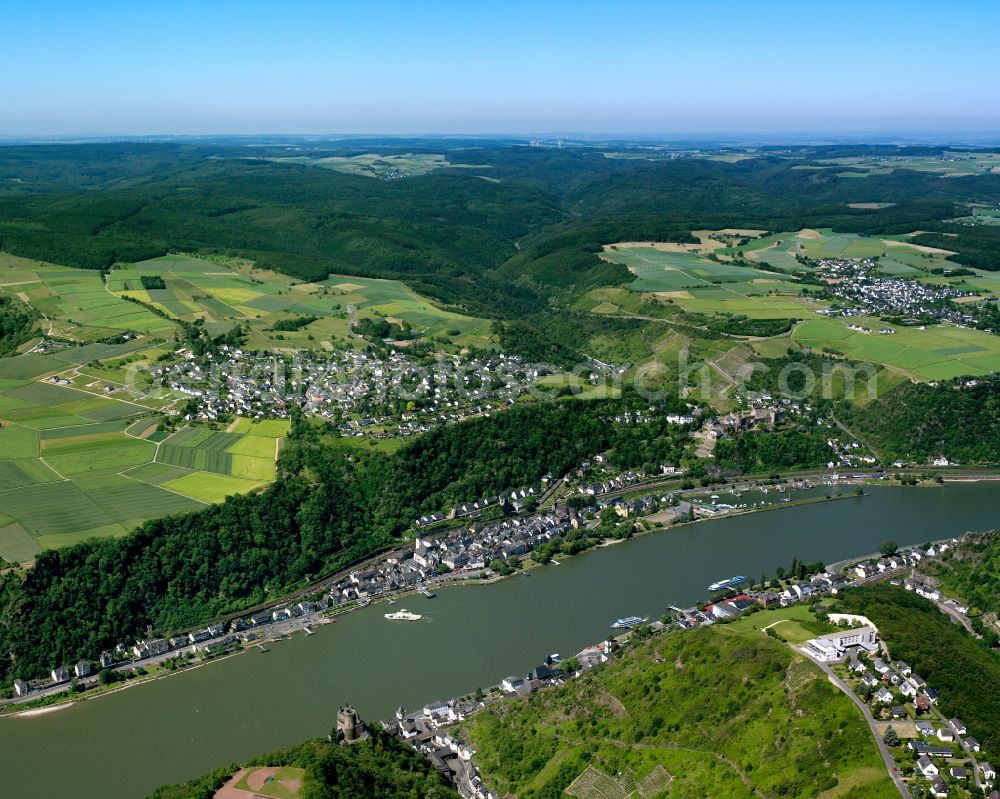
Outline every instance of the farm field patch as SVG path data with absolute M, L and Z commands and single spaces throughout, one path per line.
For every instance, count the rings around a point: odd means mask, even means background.
M 257 423 L 247 420 L 233 424 L 246 432 L 226 432 L 201 427 L 181 429 L 161 446 L 149 438 L 167 439 L 167 432 L 141 438 L 159 421 L 146 407 L 78 388 L 94 381 L 75 380 L 76 387 L 21 378 L 0 378 L 0 508 L 0 556 L 11 563 L 30 559 L 42 549 L 67 546 L 94 536 L 123 535 L 148 519 L 190 511 L 235 493 L 254 489 L 274 480 L 278 439 L 287 432 L 287 423 Z M 180 480 L 180 492 L 166 485 Z
M 11 523 L 0 527 L 0 557 L 9 563 L 20 563 L 30 560 L 42 550 L 39 545 L 18 523 Z
M 791 334 L 777 338 L 775 352 L 782 355 L 790 344 L 842 355 L 847 358 L 885 366 L 901 378 L 939 380 L 963 376 L 980 376 L 1000 371 L 1000 337 L 947 324 L 933 325 L 924 330 L 863 318 L 818 318 L 816 312 L 826 309 L 826 302 L 800 295 L 809 285 L 797 278 L 812 271 L 807 261 L 827 259 L 876 259 L 878 269 L 885 275 L 913 279 L 931 285 L 948 285 L 977 294 L 959 299 L 963 304 L 990 301 L 1000 295 L 1000 274 L 974 269 L 961 270 L 969 274 L 953 274 L 960 266 L 948 259 L 949 251 L 915 245 L 906 234 L 866 236 L 829 230 L 807 229 L 763 235 L 749 230 L 743 238 L 712 249 L 710 243 L 722 243 L 708 231 L 696 231 L 701 244 L 671 244 L 627 243 L 606 246 L 601 257 L 624 265 L 636 276 L 617 293 L 636 292 L 689 313 L 712 317 L 737 315 L 755 319 L 799 319 Z M 608 288 L 589 291 L 584 311 L 629 316 L 629 310 L 610 296 Z M 867 333 L 849 328 L 851 324 L 874 331 Z M 880 329 L 892 327 L 895 333 L 882 335 Z
M 105 338 L 126 331 L 151 334 L 171 332 L 174 326 L 170 321 L 159 317 L 137 304 L 128 302 L 106 291 L 101 274 L 98 270 L 69 268 L 0 253 L 0 292 L 13 296 L 22 295 L 51 321 L 54 333 L 83 341 Z
M 403 177 L 412 177 L 426 174 L 439 168 L 470 168 L 470 165 L 451 165 L 445 155 L 437 153 L 421 153 L 389 154 L 365 153 L 353 156 L 334 156 L 319 158 L 304 156 L 283 157 L 268 159 L 283 163 L 295 163 L 315 166 L 349 174 L 377 178 L 384 178 L 388 176 Z
M 107 287 L 117 295 L 134 297 L 184 321 L 202 320 L 213 333 L 222 332 L 239 323 L 249 327 L 248 346 L 258 349 L 316 348 L 326 342 L 352 346 L 348 328 L 348 306 L 354 306 L 358 319 L 377 316 L 397 319 L 426 337 L 446 337 L 454 346 L 483 345 L 490 340 L 490 321 L 443 310 L 398 281 L 335 275 L 316 283 L 300 283 L 280 273 L 254 269 L 248 264 L 235 263 L 219 264 L 189 256 L 170 255 L 113 270 Z M 314 318 L 296 330 L 274 330 L 277 322 Z M 165 288 L 143 289 L 143 278 L 161 278 Z
M 898 369 L 925 380 L 940 380 L 963 376 L 982 376 L 1000 368 L 1000 338 L 984 332 L 942 324 L 925 328 L 892 326 L 896 333 L 881 336 L 877 331 L 886 325 L 878 320 L 861 317 L 848 319 L 816 319 L 803 322 L 792 331 L 792 338 L 803 345 L 840 354 L 850 359 L 866 360 Z M 869 328 L 874 332 L 866 333 L 849 329 L 848 324 Z
M 234 494 L 245 493 L 265 485 L 267 481 L 247 479 L 243 478 L 206 472 L 194 472 L 163 483 L 163 487 L 183 495 L 208 503 L 217 503 Z
M 697 253 L 668 251 L 644 246 L 629 247 L 617 246 L 603 252 L 603 258 L 623 264 L 637 277 L 626 286 L 633 292 L 650 293 L 675 303 L 686 311 L 701 313 L 720 313 L 739 314 L 754 318 L 807 318 L 821 305 L 798 297 L 801 287 L 794 276 L 728 263 L 717 262 Z

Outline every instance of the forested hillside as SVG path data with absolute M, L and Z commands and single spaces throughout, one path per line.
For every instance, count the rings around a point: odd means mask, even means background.
M 992 377 L 967 385 L 963 382 L 934 385 L 908 382 L 898 386 L 882 397 L 864 406 L 845 405 L 837 410 L 838 417 L 866 442 L 872 445 L 885 460 L 901 459 L 923 463 L 943 454 L 952 461 L 968 465 L 1000 463 L 1000 380 Z
M 0 296 L 0 357 L 12 354 L 21 345 L 37 334 L 36 323 L 40 315 L 35 309 L 11 297 L 5 296 Z
M 847 611 L 866 615 L 875 623 L 893 658 L 904 660 L 940 694 L 939 709 L 946 718 L 959 717 L 965 722 L 971 735 L 982 743 L 984 760 L 1000 760 L 1000 691 L 995 690 L 1000 681 L 1000 655 L 969 635 L 964 628 L 954 623 L 931 602 L 898 586 L 876 584 L 843 592 L 840 598 Z
M 609 424 L 606 420 L 639 399 L 525 404 L 503 413 L 438 429 L 408 444 L 390 456 L 339 449 L 303 418 L 297 417 L 281 460 L 278 480 L 260 494 L 237 496 L 198 512 L 150 521 L 125 538 L 93 540 L 66 549 L 43 552 L 24 576 L 11 572 L 0 577 L 0 652 L 0 684 L 44 674 L 56 666 L 98 656 L 102 650 L 146 634 L 147 624 L 162 635 L 264 602 L 392 544 L 418 515 L 538 482 L 547 471 L 559 476 L 597 452 L 613 449 L 621 459 L 631 452 L 635 431 Z M 653 426 L 645 430 L 651 443 L 668 432 Z M 677 444 L 671 438 L 663 446 L 675 456 Z
M 1000 612 L 1000 533 L 991 531 L 982 533 L 969 533 L 964 536 L 957 547 L 936 558 L 921 563 L 918 569 L 920 573 L 934 578 L 945 595 L 963 600 L 969 605 L 974 626 L 981 626 L 981 632 L 989 634 L 989 629 L 995 628 L 992 633 L 994 640 L 1000 627 L 996 627 L 996 617 Z M 981 616 L 993 614 L 985 628 Z
M 229 254 L 310 281 L 334 273 L 401 279 L 417 291 L 477 316 L 527 322 L 508 328 L 508 340 L 527 354 L 554 340 L 579 352 L 596 336 L 617 337 L 622 320 L 589 316 L 586 327 L 565 324 L 572 298 L 594 287 L 620 284 L 632 279 L 626 268 L 597 258 L 603 244 L 628 240 L 691 241 L 690 230 L 735 227 L 781 230 L 820 227 L 865 234 L 931 231 L 927 243 L 958 251 L 955 260 L 995 269 L 995 229 L 950 225 L 958 203 L 1000 201 L 1000 175 L 990 174 L 940 179 L 936 174 L 904 169 L 857 178 L 824 169 L 815 159 L 833 157 L 823 148 L 798 148 L 778 154 L 765 151 L 732 163 L 704 158 L 675 159 L 609 158 L 598 148 L 528 148 L 514 142 L 347 142 L 312 148 L 311 159 L 291 162 L 276 159 L 287 154 L 281 145 L 245 147 L 238 140 L 208 141 L 195 145 L 79 145 L 71 147 L 0 148 L 0 175 L 8 179 L 0 189 L 0 250 L 77 267 L 105 268 L 117 261 L 135 261 L 174 251 Z M 401 180 L 387 181 L 318 167 L 324 156 L 347 157 L 370 152 L 442 152 L 446 166 Z
M 826 434 L 822 431 L 806 430 L 787 430 L 789 431 L 747 433 L 718 441 L 715 453 L 716 460 L 721 468 L 740 473 L 793 470 L 825 467 L 831 456 Z
M 259 756 L 246 762 L 243 767 L 275 766 L 302 770 L 298 799 L 359 799 L 364 796 L 382 799 L 457 799 L 458 794 L 448 787 L 429 761 L 412 748 L 380 730 L 371 730 L 371 738 L 344 747 L 321 738 Z M 238 769 L 235 764 L 182 784 L 160 787 L 147 799 L 211 799 Z

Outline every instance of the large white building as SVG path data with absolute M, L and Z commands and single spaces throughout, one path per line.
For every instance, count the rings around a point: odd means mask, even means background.
M 872 627 L 865 627 L 835 632 L 807 641 L 805 647 L 807 652 L 818 660 L 826 662 L 839 660 L 844 658 L 849 648 L 858 647 L 870 653 L 877 650 L 877 631 Z

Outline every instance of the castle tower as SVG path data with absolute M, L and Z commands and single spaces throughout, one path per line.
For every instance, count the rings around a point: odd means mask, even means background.
M 344 742 L 352 742 L 367 736 L 365 726 L 356 711 L 352 706 L 348 705 L 340 707 L 337 718 L 337 732 L 338 740 Z

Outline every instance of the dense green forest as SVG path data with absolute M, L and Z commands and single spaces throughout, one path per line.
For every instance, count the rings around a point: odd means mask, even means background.
M 280 477 L 260 494 L 237 496 L 201 511 L 150 521 L 125 538 L 92 540 L 66 549 L 42 552 L 24 576 L 11 572 L 0 577 L 0 650 L 9 655 L 0 661 L 0 684 L 44 674 L 55 666 L 97 656 L 104 649 L 145 634 L 148 625 L 164 634 L 264 602 L 392 544 L 418 515 L 538 482 L 544 474 L 562 475 L 585 458 L 604 450 L 626 453 L 635 434 L 606 421 L 641 400 L 632 398 L 620 400 L 523 404 L 503 413 L 437 429 L 412 441 L 392 455 L 338 449 L 316 428 L 299 415 L 279 462 Z M 666 411 L 685 407 L 677 402 L 664 405 Z
M 968 635 L 964 628 L 954 623 L 931 602 L 898 586 L 877 584 L 840 593 L 840 602 L 848 611 L 866 615 L 876 624 L 894 659 L 904 660 L 940 693 L 939 708 L 945 717 L 960 717 L 966 724 L 971 734 L 981 742 L 984 754 L 981 759 L 1000 760 L 1000 691 L 995 690 L 1000 681 L 1000 655 Z
M 758 630 L 719 626 L 644 639 L 641 631 L 615 659 L 559 687 L 532 695 L 527 701 L 502 701 L 477 714 L 460 729 L 477 751 L 477 761 L 487 783 L 501 794 L 528 799 L 560 799 L 571 782 L 591 766 L 609 778 L 631 772 L 630 781 L 659 780 L 663 787 L 643 793 L 657 796 L 669 783 L 669 796 L 681 799 L 763 796 L 814 797 L 828 790 L 844 797 L 878 799 L 897 795 L 882 766 L 868 728 L 851 703 L 799 654 Z
M 786 430 L 770 432 L 747 432 L 730 439 L 721 439 L 716 446 L 715 457 L 720 468 L 741 473 L 753 473 L 825 467 L 833 455 L 827 443 L 827 436 L 823 431 L 803 430 Z
M 926 246 L 959 251 L 947 259 L 964 265 L 992 271 L 1000 270 L 1000 228 L 989 226 L 972 227 L 955 225 L 944 227 L 942 232 L 932 233 L 924 233 L 914 238 L 914 242 Z
M 380 341 L 384 339 L 405 340 L 413 337 L 409 330 L 405 328 L 402 323 L 390 322 L 384 319 L 367 317 L 355 323 L 355 329 L 358 334 L 366 338 L 376 341 Z
M 617 339 L 626 320 L 595 317 L 567 318 L 572 299 L 590 288 L 625 283 L 632 277 L 625 267 L 598 258 L 604 243 L 629 240 L 691 241 L 690 230 L 741 227 L 775 230 L 821 227 L 864 234 L 928 232 L 920 242 L 955 249 L 957 262 L 997 269 L 996 229 L 963 227 L 947 223 L 965 202 L 1000 202 L 1000 174 L 940 179 L 936 174 L 904 169 L 858 178 L 811 166 L 827 156 L 825 148 L 803 147 L 761 152 L 733 163 L 701 158 L 677 159 L 607 158 L 599 148 L 529 148 L 515 141 L 353 141 L 310 146 L 314 159 L 362 153 L 440 152 L 451 165 L 406 180 L 386 181 L 277 159 L 287 154 L 281 144 L 259 144 L 251 150 L 235 138 L 194 144 L 129 145 L 121 144 L 0 148 L 0 174 L 11 179 L 0 185 L 0 250 L 74 266 L 101 268 L 176 251 L 235 255 L 308 281 L 333 273 L 401 279 L 417 291 L 471 314 L 504 321 L 525 320 L 503 327 L 505 347 L 560 363 L 583 351 L 594 338 Z M 754 334 L 786 324 L 733 323 L 722 331 Z M 656 323 L 628 320 L 634 328 L 647 328 Z M 859 203 L 887 204 L 878 208 L 850 207 Z
M 37 311 L 28 305 L 8 296 L 0 296 L 0 357 L 12 354 L 19 346 L 38 334 L 36 323 L 40 315 Z
M 458 794 L 446 785 L 431 763 L 412 748 L 380 730 L 372 729 L 370 738 L 347 745 L 339 745 L 326 739 L 316 739 L 259 756 L 241 764 L 243 768 L 266 766 L 285 766 L 304 770 L 299 799 L 359 799 L 364 796 L 382 799 L 457 799 Z M 230 765 L 182 784 L 160 787 L 146 799 L 212 799 L 216 792 L 241 767 Z M 336 729 L 330 735 L 335 739 Z
M 968 385 L 963 381 L 938 384 L 903 383 L 878 399 L 864 406 L 845 405 L 837 409 L 838 417 L 887 461 L 899 459 L 925 463 L 940 455 L 963 464 L 1000 464 L 1000 379 L 992 377 L 975 381 L 975 385 Z

